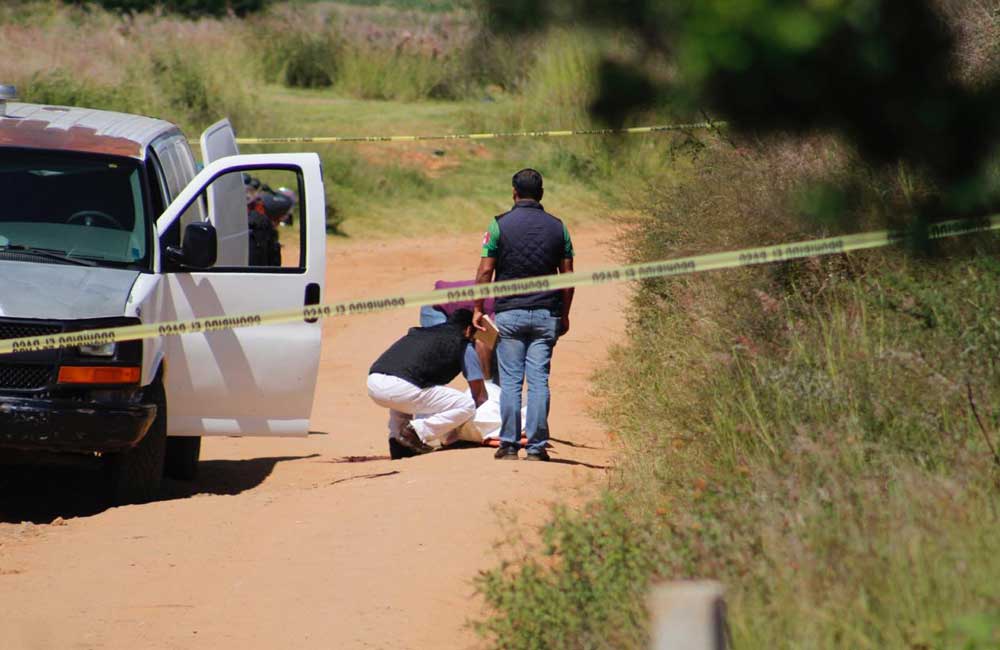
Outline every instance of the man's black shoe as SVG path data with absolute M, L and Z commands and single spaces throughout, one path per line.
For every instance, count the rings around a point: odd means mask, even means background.
M 421 440 L 413 428 L 411 424 L 407 423 L 400 432 L 400 436 L 397 440 L 402 446 L 407 448 L 416 454 L 424 454 L 434 451 L 433 447 L 426 444 Z
M 543 450 L 536 452 L 528 452 L 526 456 L 525 460 L 532 461 L 549 461 L 550 457 L 545 450 Z
M 396 439 L 389 437 L 389 446 L 390 458 L 393 460 L 408 458 L 416 455 L 416 452 L 404 446 Z
M 494 454 L 494 458 L 498 460 L 518 460 L 518 451 L 517 447 L 501 445 Z

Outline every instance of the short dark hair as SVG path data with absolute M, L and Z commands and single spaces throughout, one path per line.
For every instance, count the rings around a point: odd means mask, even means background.
M 530 168 L 526 168 L 517 172 L 512 178 L 512 184 L 517 193 L 520 197 L 528 199 L 541 200 L 544 192 L 542 175 L 537 171 Z
M 448 321 L 449 323 L 458 324 L 465 328 L 472 325 L 473 315 L 472 311 L 465 309 L 457 309 L 449 316 Z

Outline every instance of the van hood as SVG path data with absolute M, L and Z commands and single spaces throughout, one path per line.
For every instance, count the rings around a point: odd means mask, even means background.
M 123 316 L 132 286 L 140 273 L 135 270 L 0 260 L 0 317 L 71 320 Z

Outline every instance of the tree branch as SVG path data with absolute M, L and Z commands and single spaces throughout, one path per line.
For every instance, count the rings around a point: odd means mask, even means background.
M 1000 468 L 1000 455 L 993 444 L 988 431 L 983 422 L 977 410 L 971 383 L 967 378 L 966 384 L 968 400 L 973 414 L 978 424 L 988 448 L 992 454 L 995 464 Z

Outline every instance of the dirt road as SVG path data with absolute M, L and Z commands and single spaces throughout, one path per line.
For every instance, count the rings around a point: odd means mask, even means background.
M 600 425 L 588 416 L 588 377 L 622 329 L 621 297 L 613 286 L 578 291 L 571 332 L 559 344 L 554 355 L 552 425 L 554 463 L 498 463 L 487 448 L 453 450 L 392 463 L 387 457 L 385 413 L 367 399 L 363 379 L 372 360 L 418 318 L 414 313 L 395 312 L 327 322 L 313 418 L 314 434 L 306 439 L 205 439 L 200 479 L 192 484 L 170 482 L 161 502 L 103 510 L 88 484 L 91 476 L 74 469 L 0 477 L 0 648 L 468 648 L 478 644 L 466 621 L 481 611 L 471 581 L 478 571 L 495 565 L 493 546 L 513 518 L 540 523 L 550 502 L 573 500 L 605 481 L 612 450 Z M 335 300 L 428 288 L 435 279 L 469 277 L 475 271 L 477 234 L 464 237 L 400 241 L 331 243 L 327 298 Z M 608 263 L 606 231 L 574 232 L 580 269 Z

